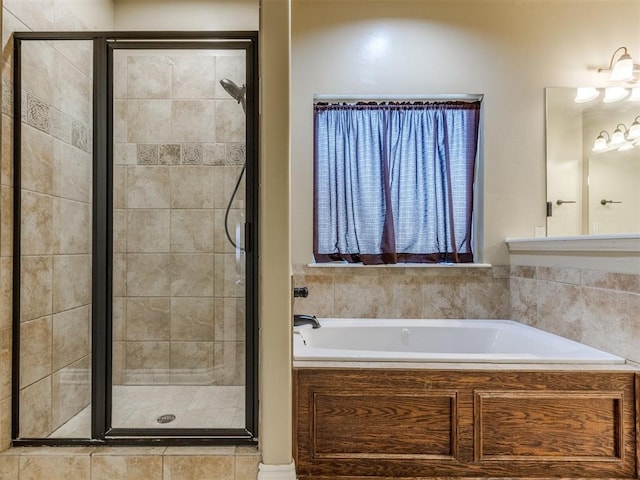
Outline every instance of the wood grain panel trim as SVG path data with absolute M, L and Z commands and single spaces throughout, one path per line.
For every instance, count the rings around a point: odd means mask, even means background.
M 366 392 L 325 391 L 312 394 L 311 422 L 312 426 L 310 451 L 312 459 L 335 460 L 339 459 L 450 460 L 458 458 L 458 406 L 457 391 L 444 391 L 431 390 L 422 392 Z
M 636 373 L 635 397 L 636 397 L 636 413 L 635 417 L 636 427 L 636 477 L 640 480 L 640 373 Z
M 510 461 L 597 462 L 613 462 L 622 464 L 624 460 L 624 442 L 625 434 L 623 424 L 624 401 L 622 392 L 547 391 L 543 392 L 517 391 L 478 391 L 474 391 L 474 461 Z

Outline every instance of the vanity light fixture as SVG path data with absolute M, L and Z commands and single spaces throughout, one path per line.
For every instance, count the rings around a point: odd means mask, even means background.
M 608 149 L 608 143 L 610 139 L 609 133 L 605 131 L 601 131 L 594 143 L 592 151 L 597 152 L 602 152 Z M 605 137 L 606 134 L 606 139 Z
M 609 80 L 615 82 L 626 81 L 631 82 L 635 81 L 634 74 L 635 71 L 640 71 L 640 66 L 633 63 L 633 60 L 626 47 L 620 47 L 615 50 L 611 58 L 609 67 L 605 69 L 598 69 L 598 72 L 603 73 L 610 73 Z M 618 59 L 615 61 L 616 55 L 620 52 L 622 52 Z
M 621 146 L 625 143 L 626 139 L 625 139 L 627 131 L 628 131 L 627 127 L 623 124 L 617 124 L 616 128 L 611 136 L 611 145 L 616 146 Z
M 640 139 L 640 116 L 637 116 L 634 120 L 634 121 L 631 125 L 627 133 L 627 137 L 629 140 L 633 140 Z
M 613 103 L 621 100 L 625 98 L 629 93 L 629 91 L 623 87 L 606 87 L 605 90 L 605 95 L 603 99 L 603 103 Z
M 585 103 L 593 100 L 597 98 L 600 94 L 599 90 L 594 87 L 578 87 L 574 101 L 577 103 Z

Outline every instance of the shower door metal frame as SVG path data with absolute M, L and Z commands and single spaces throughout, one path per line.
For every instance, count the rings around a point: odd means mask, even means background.
M 53 445 L 205 445 L 255 445 L 258 439 L 258 360 L 259 356 L 258 287 L 259 83 L 258 66 L 258 33 L 254 31 L 231 31 L 223 32 L 14 32 L 14 124 L 14 193 L 13 327 L 12 442 L 14 446 Z M 113 54 L 115 49 L 193 49 L 233 49 L 246 51 L 246 183 L 245 264 L 246 268 L 245 313 L 246 328 L 245 379 L 245 428 L 193 428 L 169 429 L 111 428 L 112 353 L 113 183 Z M 21 42 L 30 41 L 65 41 L 84 40 L 93 42 L 93 167 L 92 304 L 91 438 L 19 438 L 20 307 L 20 248 L 21 204 L 20 199 L 21 113 Z

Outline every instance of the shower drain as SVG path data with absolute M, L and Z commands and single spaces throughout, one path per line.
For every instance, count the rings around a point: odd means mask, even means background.
M 176 416 L 172 414 L 163 414 L 165 415 L 158 416 L 156 419 L 157 423 L 164 424 L 169 423 L 175 420 Z

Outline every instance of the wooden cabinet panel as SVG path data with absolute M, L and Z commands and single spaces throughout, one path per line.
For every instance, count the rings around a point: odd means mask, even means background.
M 318 369 L 295 369 L 294 455 L 300 480 L 370 478 L 502 477 L 519 478 L 638 478 L 637 461 L 638 426 L 636 413 L 640 378 L 632 371 L 625 372 L 482 370 Z
M 397 393 L 381 392 L 347 392 L 336 393 L 315 393 L 313 400 L 314 407 L 312 432 L 313 458 L 436 458 L 455 457 L 456 392 Z
M 623 398 L 619 393 L 556 392 L 550 393 L 535 393 L 523 391 L 507 392 L 477 392 L 475 398 L 476 460 L 524 460 L 532 458 L 560 461 L 620 461 L 623 449 L 622 427 Z

